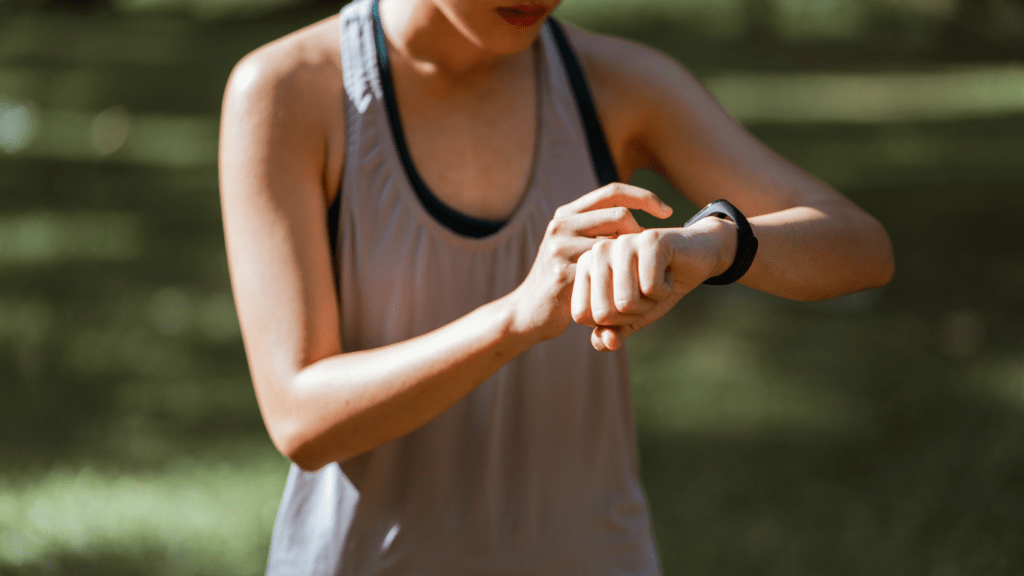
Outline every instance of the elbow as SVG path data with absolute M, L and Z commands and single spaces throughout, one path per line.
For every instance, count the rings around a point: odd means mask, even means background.
M 306 472 L 314 472 L 329 464 L 344 462 L 360 452 L 347 445 L 338 442 L 338 430 L 317 429 L 311 426 L 308 418 L 296 417 L 278 421 L 271 425 L 268 421 L 268 428 L 273 444 L 282 455 Z
M 280 433 L 276 438 L 272 433 L 272 439 L 275 446 L 281 454 L 305 472 L 314 472 L 333 462 L 339 462 L 344 460 L 326 456 L 323 451 L 313 439 L 305 439 L 297 435 L 287 436 L 282 439 Z
M 812 300 L 826 299 L 884 286 L 891 282 L 895 274 L 895 261 L 893 248 L 888 233 L 879 221 L 866 213 L 859 225 L 851 227 L 852 234 L 845 243 L 844 256 L 840 257 L 843 261 L 837 266 L 836 282 L 825 295 L 819 295 Z
M 860 250 L 852 250 L 833 267 L 834 273 L 826 276 L 830 281 L 810 285 L 794 286 L 792 291 L 785 296 L 793 300 L 808 302 L 821 301 L 884 286 L 891 282 L 895 274 L 895 259 L 891 243 L 887 234 L 876 221 L 877 233 L 863 236 L 856 245 L 860 246 Z
M 318 470 L 331 462 L 336 461 L 324 456 L 315 436 L 312 432 L 303 427 L 300 422 L 279 420 L 273 423 L 268 422 L 268 429 L 272 441 L 276 449 L 286 458 L 306 472 L 313 472 Z
M 874 262 L 868 263 L 861 262 L 860 265 L 850 265 L 847 269 L 847 273 L 832 277 L 834 281 L 813 285 L 795 286 L 787 293 L 781 295 L 791 300 L 802 302 L 816 302 L 844 296 L 854 293 L 881 287 L 886 285 L 893 279 L 895 268 L 891 255 L 887 258 L 882 258 Z
M 338 422 L 339 416 L 336 412 L 324 409 L 328 406 L 319 395 L 309 393 L 311 388 L 303 373 L 299 373 L 273 381 L 256 381 L 259 402 L 265 426 L 271 440 L 278 452 L 304 471 L 314 472 L 331 463 L 343 461 L 350 457 L 340 440 L 344 437 L 344 429 L 347 425 L 347 419 Z
M 267 421 L 267 428 L 272 442 L 279 453 L 304 471 L 311 472 L 322 467 L 309 456 L 308 442 L 304 440 L 300 430 L 292 423 L 278 421 L 274 422 Z
M 290 449 L 285 455 L 288 459 L 304 471 L 309 472 L 314 472 L 335 461 L 320 457 L 317 452 L 306 445 L 299 445 Z

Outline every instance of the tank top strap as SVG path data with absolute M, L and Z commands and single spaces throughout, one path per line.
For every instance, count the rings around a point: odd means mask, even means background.
M 352 2 L 342 8 L 339 18 L 339 38 L 344 88 L 344 105 L 346 117 L 346 147 L 351 149 L 353 135 L 358 134 L 361 128 L 361 116 L 366 113 L 375 99 L 379 101 L 383 96 L 376 56 L 373 29 L 368 25 L 371 21 L 371 3 L 364 0 Z M 337 243 L 343 190 L 339 189 L 327 211 L 328 242 L 330 248 L 336 295 L 340 289 L 340 275 Z M 351 157 L 348 149 L 345 158 Z
M 350 3 L 341 10 L 339 19 L 342 68 L 346 100 L 359 114 L 365 113 L 374 99 L 383 99 L 383 94 L 376 57 L 376 50 L 371 11 L 373 3 L 363 0 Z
M 561 24 L 550 17 L 547 22 L 570 84 L 585 134 L 591 159 L 599 184 L 603 186 L 620 180 L 605 137 L 584 73 L 576 55 L 564 32 Z

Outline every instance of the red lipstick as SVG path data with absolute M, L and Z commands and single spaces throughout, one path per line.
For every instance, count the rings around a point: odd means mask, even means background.
M 514 26 L 520 28 L 524 28 L 532 26 L 544 17 L 547 12 L 546 7 L 539 5 L 517 5 L 517 6 L 497 8 L 497 11 L 501 17 Z

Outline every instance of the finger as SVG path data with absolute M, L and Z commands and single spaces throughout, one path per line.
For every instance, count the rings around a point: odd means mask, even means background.
M 670 297 L 672 293 L 673 283 L 666 256 L 660 248 L 653 250 L 640 250 L 637 259 L 637 276 L 641 293 L 646 297 L 658 303 Z
M 566 234 L 563 231 L 563 236 L 554 241 L 546 240 L 542 243 L 541 248 L 547 258 L 558 260 L 566 260 L 575 264 L 579 257 L 591 249 L 598 239 Z
M 603 352 L 618 350 L 624 343 L 626 337 L 624 334 L 626 327 L 600 327 L 594 328 L 591 335 L 591 343 L 593 348 L 598 351 Z
M 632 209 L 642 210 L 658 218 L 666 218 L 671 215 L 672 209 L 653 193 L 645 189 L 622 183 L 612 183 L 582 196 L 559 209 L 568 214 L 575 214 L 610 207 L 619 206 Z
M 607 350 L 611 351 L 618 350 L 624 342 L 620 336 L 618 330 L 605 328 L 607 329 L 602 330 L 600 336 L 603 344 Z
M 581 255 L 578 260 L 576 266 L 576 274 L 571 297 L 571 304 L 570 309 L 573 320 L 579 324 L 591 326 L 596 326 L 592 318 L 590 308 L 590 271 L 591 257 L 592 253 L 588 251 Z
M 597 325 L 614 325 L 618 311 L 613 301 L 612 272 L 608 256 L 612 241 L 603 241 L 596 244 L 589 254 L 593 255 L 590 268 L 590 314 Z
M 609 208 L 604 208 L 557 218 L 557 232 L 564 232 L 580 236 L 587 236 L 593 238 L 599 236 L 609 236 L 614 237 L 643 232 L 633 215 L 627 208 L 620 206 Z
M 634 314 L 640 313 L 639 307 L 642 296 L 639 286 L 639 280 L 637 274 L 637 255 L 631 242 L 620 241 L 613 243 L 611 260 L 613 299 L 616 310 L 621 313 Z

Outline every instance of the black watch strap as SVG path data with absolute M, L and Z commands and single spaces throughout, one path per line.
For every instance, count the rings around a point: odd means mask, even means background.
M 703 284 L 716 285 L 725 285 L 733 283 L 740 279 L 750 267 L 757 252 L 758 242 L 754 236 L 750 225 L 742 213 L 726 200 L 722 199 L 710 203 L 687 221 L 684 227 L 688 227 L 695 222 L 709 216 L 728 218 L 735 223 L 738 235 L 737 248 L 733 263 L 723 274 L 707 279 Z

